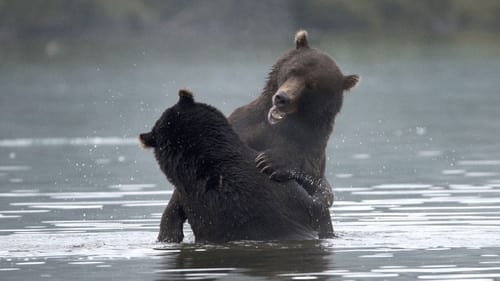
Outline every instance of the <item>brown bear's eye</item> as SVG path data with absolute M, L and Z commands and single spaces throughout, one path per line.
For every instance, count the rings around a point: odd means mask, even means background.
M 315 88 L 315 83 L 311 82 L 307 82 L 305 85 L 306 88 L 310 90 Z

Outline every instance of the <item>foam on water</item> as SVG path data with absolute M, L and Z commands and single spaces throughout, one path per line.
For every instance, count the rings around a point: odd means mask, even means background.
M 465 166 L 496 166 L 500 165 L 500 160 L 460 160 L 462 161 L 458 161 L 458 165 Z
M 138 143 L 136 138 L 105 137 L 86 137 L 84 138 L 29 138 L 7 139 L 0 139 L 0 147 L 12 147 L 21 147 L 44 146 L 88 146 L 92 145 L 99 146 L 107 146 L 114 145 L 112 146 L 129 145 L 137 145 Z
M 3 172 L 21 171 L 27 171 L 31 169 L 31 167 L 29 166 L 0 166 L 0 171 Z

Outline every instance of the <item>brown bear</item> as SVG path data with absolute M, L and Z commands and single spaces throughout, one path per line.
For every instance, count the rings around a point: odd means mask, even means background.
M 334 125 L 334 120 L 342 105 L 344 91 L 348 90 L 355 86 L 359 80 L 359 75 L 343 75 L 336 63 L 329 55 L 317 49 L 309 47 L 307 31 L 296 32 L 294 49 L 282 55 L 272 67 L 261 95 L 248 104 L 237 109 L 230 115 L 229 121 L 243 142 L 253 149 L 261 152 L 256 159 L 257 167 L 276 181 L 295 180 L 305 188 L 313 197 L 316 204 L 324 209 L 317 219 L 320 238 L 333 238 L 333 229 L 329 209 L 333 203 L 334 198 L 332 189 L 324 176 L 325 166 L 325 150 Z M 171 199 L 163 214 L 158 241 L 182 242 L 182 225 L 186 218 L 184 210 L 178 204 L 178 195 L 175 190 Z
M 195 102 L 191 93 L 186 90 L 180 90 L 178 103 L 166 110 L 155 124 L 151 131 L 140 135 L 140 143 L 147 148 L 153 148 L 156 160 L 170 182 L 175 186 L 177 193 L 177 203 L 184 213 L 193 231 L 196 242 L 224 242 L 240 240 L 297 240 L 316 239 L 318 236 L 314 226 L 314 217 L 318 212 L 311 196 L 299 185 L 292 181 L 281 183 L 270 180 L 268 176 L 258 171 L 254 163 L 257 153 L 242 142 L 222 113 L 211 106 Z
M 343 93 L 356 85 L 359 80 L 359 75 L 343 75 L 336 63 L 329 55 L 317 49 L 309 47 L 307 31 L 301 30 L 295 34 L 295 49 L 286 53 L 277 60 L 268 76 L 267 82 L 260 96 L 250 103 L 235 110 L 228 119 L 242 140 L 255 150 L 263 152 L 256 159 L 257 166 L 263 172 L 269 174 L 271 178 L 279 181 L 294 179 L 304 187 L 315 199 L 316 203 L 324 207 L 324 214 L 319 218 L 320 237 L 328 238 L 333 236 L 329 207 L 333 204 L 333 192 L 324 175 L 325 167 L 325 152 L 329 137 L 333 130 L 335 117 L 342 107 Z

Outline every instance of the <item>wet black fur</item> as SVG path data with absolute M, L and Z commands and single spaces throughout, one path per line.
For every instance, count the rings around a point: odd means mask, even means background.
M 149 133 L 141 134 L 140 138 L 144 145 L 154 143 L 154 153 L 161 169 L 177 190 L 176 201 L 192 228 L 197 242 L 224 242 L 238 240 L 280 240 L 313 239 L 318 237 L 313 225 L 315 212 L 313 201 L 303 188 L 292 182 L 282 184 L 270 180 L 255 168 L 254 160 L 257 153 L 244 144 L 233 130 L 224 115 L 213 107 L 193 101 L 181 96 L 177 104 L 166 110 Z

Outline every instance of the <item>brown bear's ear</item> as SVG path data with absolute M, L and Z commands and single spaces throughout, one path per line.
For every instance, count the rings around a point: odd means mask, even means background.
M 194 104 L 194 100 L 193 93 L 187 89 L 180 89 L 178 95 L 179 95 L 179 99 L 178 103 L 181 104 L 185 105 L 188 104 Z
M 308 35 L 307 31 L 303 30 L 300 30 L 296 33 L 295 38 L 296 49 L 306 48 L 310 47 L 308 45 Z
M 349 76 L 344 76 L 343 87 L 344 90 L 349 90 L 355 86 L 356 86 L 359 81 L 360 81 L 360 77 L 357 75 L 347 75 Z
M 147 133 L 144 133 L 139 135 L 139 141 L 140 145 L 144 148 L 149 148 L 156 147 L 156 142 L 151 132 Z

